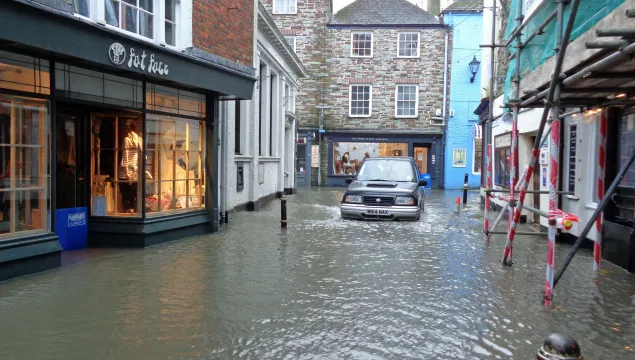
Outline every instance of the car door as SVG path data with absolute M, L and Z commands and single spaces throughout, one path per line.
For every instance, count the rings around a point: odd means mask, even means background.
M 423 211 L 425 198 L 424 187 L 420 186 L 417 186 L 416 191 L 415 189 L 418 199 L 418 203 L 421 210 Z M 415 161 L 413 159 L 412 162 L 415 173 L 416 179 L 415 177 L 417 184 L 420 180 L 420 173 L 417 165 Z

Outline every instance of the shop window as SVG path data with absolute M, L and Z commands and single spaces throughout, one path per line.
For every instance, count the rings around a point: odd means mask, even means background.
M 510 161 L 511 147 L 506 147 L 504 148 L 496 148 L 494 156 L 494 159 L 496 163 L 495 168 L 495 185 L 503 187 L 510 187 Z
M 90 18 L 91 14 L 90 8 L 91 6 L 91 0 L 73 0 L 74 9 L 74 13 L 78 15 L 80 15 L 84 17 Z
M 482 140 L 479 138 L 474 138 L 473 164 L 473 174 L 481 174 L 481 170 L 483 159 L 483 153 Z
M 241 154 L 241 135 L 242 137 L 241 130 L 241 105 L 240 100 L 236 100 L 234 104 L 234 121 L 235 139 L 234 137 L 235 143 L 234 150 L 235 154 Z
M 48 101 L 12 96 L 0 95 L 0 158 L 1 162 L 0 175 L 0 239 L 11 236 L 16 233 L 45 231 L 49 229 L 50 191 L 49 157 L 50 135 L 50 117 L 48 109 Z
M 142 132 L 141 115 L 134 113 L 123 113 L 114 115 L 93 115 L 91 127 L 92 153 L 91 166 L 93 170 L 91 184 L 93 216 L 141 216 L 141 182 L 142 176 L 140 172 L 142 162 L 144 137 Z
M 49 62 L 38 58 L 2 51 L 0 51 L 0 88 L 46 95 L 50 94 L 50 85 Z
M 397 85 L 396 108 L 396 117 L 416 117 L 418 112 L 417 110 L 418 96 L 418 86 L 414 85 Z
M 205 99 L 205 95 L 163 86 L 150 83 L 147 83 L 146 106 L 148 110 L 202 118 L 206 117 Z
M 350 142 L 333 142 L 333 152 L 332 173 L 335 175 L 356 175 L 359 170 L 364 159 L 369 157 L 404 156 L 408 154 L 408 143 L 372 143 Z
M 142 82 L 101 72 L 68 65 L 60 63 L 56 63 L 55 69 L 56 73 L 55 84 L 58 96 L 93 102 L 116 105 L 124 107 L 130 107 L 140 109 L 142 108 L 143 95 Z
M 368 85 L 350 85 L 350 92 L 349 116 L 356 117 L 367 116 L 371 116 L 372 102 L 372 86 Z
M 178 117 L 148 114 L 146 129 L 147 135 L 146 172 L 146 210 L 149 214 L 181 209 L 199 209 L 203 207 L 204 193 L 204 170 L 205 125 L 203 121 L 178 118 Z
M 567 170 L 567 187 L 568 191 L 575 194 L 576 184 L 576 173 L 577 151 L 577 139 L 578 141 L 577 132 L 578 128 L 577 124 L 571 124 L 569 127 L 569 136 Z

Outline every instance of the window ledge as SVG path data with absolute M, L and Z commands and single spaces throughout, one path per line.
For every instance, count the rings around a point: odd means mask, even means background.
M 419 115 L 414 115 L 416 116 L 395 116 L 395 119 L 415 119 L 419 118 Z
M 596 210 L 598 206 L 598 204 L 594 202 L 593 203 L 589 203 L 585 205 L 585 208 L 591 210 Z
M 580 200 L 580 198 L 576 196 L 572 195 L 566 195 L 566 198 L 571 200 L 578 201 Z
M 398 59 L 420 59 L 420 56 L 397 56 Z
M 259 157 L 259 162 L 278 162 L 282 159 L 278 157 L 261 157 L 263 156 Z
M 349 115 L 349 118 L 369 118 L 373 115 Z
M 234 156 L 234 161 L 239 162 L 251 162 L 252 160 L 252 156 L 236 154 Z
M 372 54 L 371 56 L 358 56 L 353 55 L 349 56 L 352 58 L 367 59 L 371 59 L 373 58 Z

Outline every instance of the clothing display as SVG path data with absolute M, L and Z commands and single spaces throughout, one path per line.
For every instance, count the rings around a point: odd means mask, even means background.
M 119 180 L 138 181 L 139 154 L 143 152 L 142 138 L 133 131 L 130 131 L 123 141 L 123 148 L 120 166 L 119 175 Z

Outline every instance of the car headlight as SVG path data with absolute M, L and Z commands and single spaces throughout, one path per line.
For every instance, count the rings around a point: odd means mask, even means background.
M 362 196 L 360 195 L 347 195 L 345 198 L 345 202 L 348 203 L 361 203 L 362 201 Z
M 410 197 L 396 197 L 395 201 L 395 205 L 414 205 L 415 203 L 415 202 L 414 198 Z

